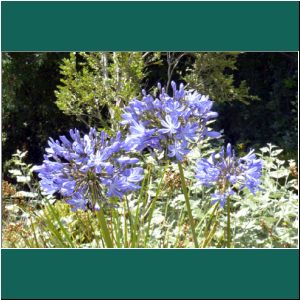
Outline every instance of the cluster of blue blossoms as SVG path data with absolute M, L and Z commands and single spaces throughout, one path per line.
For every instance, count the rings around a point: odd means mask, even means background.
M 235 153 L 230 144 L 227 144 L 226 151 L 225 151 L 223 146 L 221 152 L 217 154 L 213 153 L 209 159 L 202 158 L 197 164 L 196 169 L 196 177 L 199 181 L 199 184 L 202 184 L 206 186 L 217 186 L 216 192 L 211 195 L 213 203 L 220 202 L 220 206 L 223 207 L 227 198 L 235 193 L 235 190 L 241 190 L 246 187 L 254 194 L 258 188 L 260 182 L 259 180 L 261 175 L 262 165 L 262 161 L 256 158 L 253 150 L 249 152 L 246 156 L 239 158 L 235 157 Z
M 178 90 L 176 84 L 172 81 L 173 97 L 169 96 L 158 83 L 159 97 L 155 99 L 144 91 L 142 100 L 133 99 L 125 109 L 122 118 L 121 125 L 128 126 L 129 132 L 123 141 L 120 132 L 113 138 L 109 138 L 105 132 L 98 133 L 93 127 L 89 133 L 82 137 L 77 129 L 70 130 L 71 141 L 65 136 L 60 136 L 58 140 L 49 139 L 43 164 L 34 168 L 41 180 L 40 184 L 44 192 L 48 194 L 60 193 L 71 206 L 73 210 L 90 208 L 99 209 L 101 203 L 106 201 L 107 197 L 115 197 L 121 199 L 125 194 L 140 189 L 139 183 L 143 178 L 143 169 L 134 165 L 140 161 L 136 158 L 129 156 L 128 152 L 141 151 L 145 149 L 154 149 L 162 152 L 170 158 L 180 161 L 189 153 L 191 147 L 206 137 L 217 138 L 221 136 L 218 132 L 208 130 L 207 125 L 208 121 L 216 118 L 218 114 L 212 111 L 213 102 L 206 96 L 199 94 L 195 91 L 186 91 L 181 83 Z M 220 154 L 214 154 L 208 159 L 202 159 L 197 163 L 196 176 L 200 184 L 207 186 L 216 186 L 217 190 L 212 196 L 213 201 L 219 201 L 222 207 L 227 198 L 234 193 L 234 188 L 242 189 L 247 186 L 253 194 L 258 187 L 262 166 L 261 160 L 257 159 L 252 151 L 244 157 L 237 159 L 229 143 L 226 149 L 222 148 Z
M 44 192 L 48 194 L 60 193 L 73 208 L 73 210 L 81 209 L 85 210 L 88 206 L 94 209 L 99 209 L 99 201 L 105 201 L 105 196 L 122 198 L 124 194 L 141 188 L 138 184 L 143 178 L 143 169 L 139 167 L 132 167 L 140 160 L 122 154 L 123 144 L 120 132 L 114 139 L 108 139 L 106 132 L 97 133 L 95 129 L 91 128 L 89 133 L 81 137 L 78 130 L 70 130 L 71 141 L 65 136 L 60 136 L 60 140 L 54 141 L 51 137 L 48 142 L 49 148 L 46 148 L 43 164 L 34 168 L 41 180 L 40 184 Z M 96 192 L 97 201 L 92 201 L 95 197 L 91 194 Z
M 122 120 L 121 125 L 129 125 L 129 133 L 126 138 L 124 144 L 125 149 L 129 151 L 135 150 L 140 151 L 146 148 L 151 149 L 156 149 L 160 151 L 167 151 L 167 156 L 182 162 L 184 156 L 189 152 L 191 143 L 195 144 L 205 137 L 211 137 L 216 138 L 220 137 L 220 133 L 213 131 L 208 131 L 206 124 L 208 120 L 214 119 L 219 115 L 211 110 L 213 103 L 209 98 L 198 93 L 184 90 L 184 85 L 180 84 L 178 91 L 176 85 L 172 80 L 171 84 L 173 89 L 173 97 L 169 96 L 159 83 L 158 88 L 160 93 L 158 98 L 154 99 L 151 95 L 147 95 L 143 89 L 143 97 L 141 101 L 136 99 L 131 100 L 122 115 Z

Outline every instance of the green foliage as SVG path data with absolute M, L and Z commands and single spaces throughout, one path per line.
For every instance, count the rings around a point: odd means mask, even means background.
M 17 150 L 16 154 L 14 154 L 10 162 L 14 168 L 9 170 L 11 177 L 16 179 L 17 183 L 17 187 L 18 189 L 18 184 L 23 185 L 27 185 L 30 189 L 30 183 L 32 180 L 32 166 L 33 165 L 24 163 L 23 160 L 27 154 L 27 152 L 22 152 L 18 150 Z
M 174 163 L 158 165 L 150 155 L 144 155 L 145 177 L 139 194 L 131 194 L 116 206 L 104 206 L 105 217 L 114 247 L 125 248 L 129 247 L 140 248 L 181 248 L 194 247 L 190 222 L 184 197 L 181 188 L 181 180 L 178 165 Z M 293 248 L 298 246 L 298 192 L 297 169 L 295 161 L 285 161 L 278 158 L 282 150 L 268 143 L 267 147 L 261 148 L 259 156 L 263 159 L 264 165 L 260 191 L 255 195 L 245 191 L 231 199 L 232 207 L 231 216 L 232 246 L 236 248 Z M 100 248 L 105 247 L 100 221 L 96 212 L 92 210 L 72 212 L 69 205 L 61 201 L 57 201 L 52 197 L 42 196 L 37 185 L 33 185 L 34 198 L 32 193 L 27 201 L 22 203 L 16 202 L 14 195 L 7 199 L 3 210 L 6 216 L 3 220 L 3 247 L 55 247 Z M 207 142 L 203 142 L 189 154 L 183 165 L 199 247 L 226 248 L 226 231 L 227 214 L 225 209 L 221 209 L 218 205 L 211 205 L 210 195 L 213 189 L 197 186 L 193 168 L 197 159 L 209 156 L 213 150 Z M 22 163 L 25 153 L 20 152 L 14 157 L 15 167 L 10 173 L 18 178 L 30 175 L 31 166 Z M 18 186 L 19 191 L 26 182 L 21 180 Z
M 286 248 L 297 247 L 298 243 L 298 207 L 299 203 L 298 194 L 298 180 L 292 170 L 297 167 L 293 160 L 285 161 L 278 158 L 278 156 L 283 150 L 276 147 L 269 143 L 267 146 L 260 149 L 260 156 L 264 162 L 264 166 L 262 178 L 261 191 L 254 195 L 247 193 L 243 196 L 235 200 L 235 212 L 232 217 L 235 224 L 234 235 L 234 247 L 263 248 Z
M 261 148 L 261 157 L 264 162 L 264 166 L 261 186 L 261 190 L 255 196 L 246 191 L 231 199 L 232 205 L 231 219 L 232 227 L 232 246 L 238 248 L 293 248 L 298 246 L 298 185 L 295 162 L 291 160 L 287 162 L 278 158 L 282 150 L 268 143 L 268 147 Z M 151 247 L 194 247 L 183 195 L 180 188 L 179 172 L 176 166 L 169 166 L 168 178 L 156 206 L 155 210 L 151 236 L 149 243 Z M 202 186 L 196 186 L 193 169 L 194 161 L 200 157 L 209 155 L 211 148 L 203 143 L 200 154 L 199 148 L 189 154 L 185 166 L 185 175 L 188 182 L 191 207 L 196 226 L 200 247 L 226 247 L 226 229 L 227 215 L 226 210 L 211 205 L 210 193 L 212 193 L 212 188 L 208 189 Z M 157 186 L 153 182 L 150 186 L 150 195 L 154 192 Z
M 83 52 L 79 53 L 70 53 L 70 57 L 64 59 L 60 67 L 62 76 L 61 81 L 62 85 L 59 85 L 56 94 L 57 99 L 56 103 L 60 110 L 69 115 L 75 115 L 81 121 L 89 125 L 109 129 L 109 126 L 116 127 L 119 120 L 122 107 L 127 104 L 130 99 L 140 94 L 140 85 L 141 81 L 144 77 L 144 60 L 141 52 L 96 52 L 88 53 Z
M 244 103 L 249 103 L 249 101 L 258 99 L 258 97 L 250 95 L 248 86 L 245 80 L 241 81 L 238 85 L 234 77 L 234 73 L 237 69 L 236 64 L 238 53 L 228 52 L 222 53 L 208 52 L 194 53 L 195 61 L 192 67 L 187 69 L 190 71 L 185 77 L 186 82 L 194 89 L 201 92 L 202 94 L 209 95 L 211 99 L 217 102 L 227 102 L 240 101 Z

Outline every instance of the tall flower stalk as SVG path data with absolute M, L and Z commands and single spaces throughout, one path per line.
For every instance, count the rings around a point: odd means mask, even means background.
M 192 233 L 194 244 L 197 249 L 199 246 L 197 239 L 197 235 L 196 234 L 194 220 L 192 214 L 189 198 L 187 189 L 185 181 L 184 173 L 181 162 L 179 160 L 178 165 L 181 179 L 182 189 L 184 196 L 188 214 L 189 219 Z
M 227 205 L 226 203 L 227 207 L 227 248 L 231 248 L 231 230 L 230 213 L 231 208 L 230 205 L 230 197 L 228 197 L 227 200 Z
M 181 162 L 184 158 L 196 144 L 203 139 L 209 137 L 216 138 L 220 137 L 220 133 L 208 130 L 207 125 L 208 121 L 217 117 L 218 113 L 211 111 L 213 102 L 206 96 L 200 94 L 195 91 L 186 91 L 183 84 L 180 85 L 178 90 L 174 81 L 172 81 L 173 97 L 169 96 L 161 85 L 158 84 L 159 95 L 155 99 L 143 90 L 143 95 L 142 100 L 132 99 L 122 115 L 122 125 L 128 126 L 129 132 L 124 143 L 125 150 L 140 151 L 150 148 L 153 156 L 162 151 L 165 157 L 178 163 L 181 179 L 182 191 L 184 195 L 191 228 L 195 247 L 198 247 L 198 244 L 189 199 L 185 182 L 184 174 Z

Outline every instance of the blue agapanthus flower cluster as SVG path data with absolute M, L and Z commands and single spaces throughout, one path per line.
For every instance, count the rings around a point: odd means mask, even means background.
M 223 146 L 220 153 L 211 155 L 209 159 L 202 158 L 197 164 L 196 169 L 196 177 L 199 181 L 199 183 L 208 186 L 217 186 L 216 192 L 211 195 L 214 203 L 218 201 L 220 202 L 221 207 L 223 207 L 227 198 L 235 193 L 235 191 L 241 190 L 247 187 L 253 194 L 257 191 L 260 180 L 262 165 L 262 160 L 256 158 L 253 149 L 246 156 L 239 158 L 235 157 L 235 153 L 230 144 L 227 144 L 226 151 Z
M 103 131 L 99 133 L 92 127 L 87 135 L 81 136 L 78 130 L 70 130 L 71 141 L 65 136 L 60 136 L 58 140 L 49 139 L 44 160 L 42 165 L 34 168 L 41 180 L 40 184 L 45 193 L 50 194 L 58 193 L 65 197 L 67 202 L 73 207 L 73 211 L 80 208 L 84 210 L 88 207 L 95 209 L 99 209 L 99 201 L 105 201 L 105 196 L 122 198 L 124 194 L 141 188 L 138 184 L 143 179 L 143 168 L 132 166 L 138 162 L 138 159 L 127 156 L 123 150 L 123 143 L 120 132 L 113 138 L 109 139 L 108 135 Z M 92 193 L 96 194 L 97 201 L 93 201 Z
M 170 97 L 162 87 L 158 83 L 159 97 L 154 99 L 151 95 L 149 95 L 143 90 L 143 96 L 142 100 L 133 99 L 125 109 L 122 118 L 121 125 L 129 125 L 129 133 L 125 139 L 124 146 L 126 150 L 134 150 L 141 151 L 146 148 L 162 151 L 166 151 L 168 157 L 181 161 L 186 154 L 190 151 L 190 146 L 193 142 L 195 144 L 200 140 L 206 137 L 211 137 L 215 138 L 220 137 L 220 133 L 213 131 L 208 131 L 207 124 L 208 121 L 219 116 L 216 112 L 211 111 L 213 103 L 208 97 L 200 94 L 195 91 L 186 91 L 181 83 L 178 90 L 175 83 L 172 80 L 173 97 Z

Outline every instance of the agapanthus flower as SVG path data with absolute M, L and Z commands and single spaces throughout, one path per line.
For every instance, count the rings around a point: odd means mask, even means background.
M 99 201 L 106 201 L 107 197 L 113 197 L 122 198 L 126 193 L 140 189 L 139 183 L 143 177 L 143 169 L 139 167 L 133 166 L 140 160 L 130 156 L 122 151 L 123 146 L 120 132 L 113 138 L 109 139 L 108 135 L 103 131 L 99 133 L 92 127 L 87 135 L 81 136 L 78 130 L 70 130 L 71 141 L 65 136 L 60 136 L 59 140 L 49 139 L 42 166 L 36 166 L 34 170 L 38 173 L 42 190 L 47 194 L 52 194 L 57 193 L 66 198 L 66 202 L 70 204 L 73 210 L 80 209 L 84 210 L 88 207 L 95 209 L 99 209 Z
M 196 177 L 199 181 L 199 183 L 209 187 L 214 186 L 216 187 L 216 191 L 211 195 L 212 197 L 213 203 L 220 202 L 221 207 L 223 207 L 228 197 L 234 194 L 238 191 L 247 188 L 254 194 L 259 187 L 262 167 L 262 159 L 257 159 L 253 149 L 245 157 L 237 158 L 231 144 L 227 144 L 226 151 L 223 146 L 221 152 L 217 154 L 212 154 L 209 159 L 203 158 L 196 164 Z
M 131 100 L 122 115 L 122 119 L 121 124 L 129 127 L 129 133 L 125 139 L 124 146 L 125 150 L 134 150 L 141 151 L 147 148 L 165 151 L 168 157 L 172 157 L 179 161 L 183 160 L 184 156 L 191 150 L 191 145 L 196 144 L 202 139 L 209 137 L 217 138 L 220 137 L 220 133 L 208 130 L 207 125 L 208 121 L 219 116 L 216 112 L 211 111 L 213 103 L 208 97 L 200 94 L 195 91 L 186 91 L 183 84 L 180 84 L 178 91 L 176 85 L 172 80 L 171 84 L 173 89 L 173 97 L 169 96 L 162 87 L 158 83 L 159 94 L 158 98 L 154 98 L 143 90 L 143 96 L 141 101 L 136 99 Z

